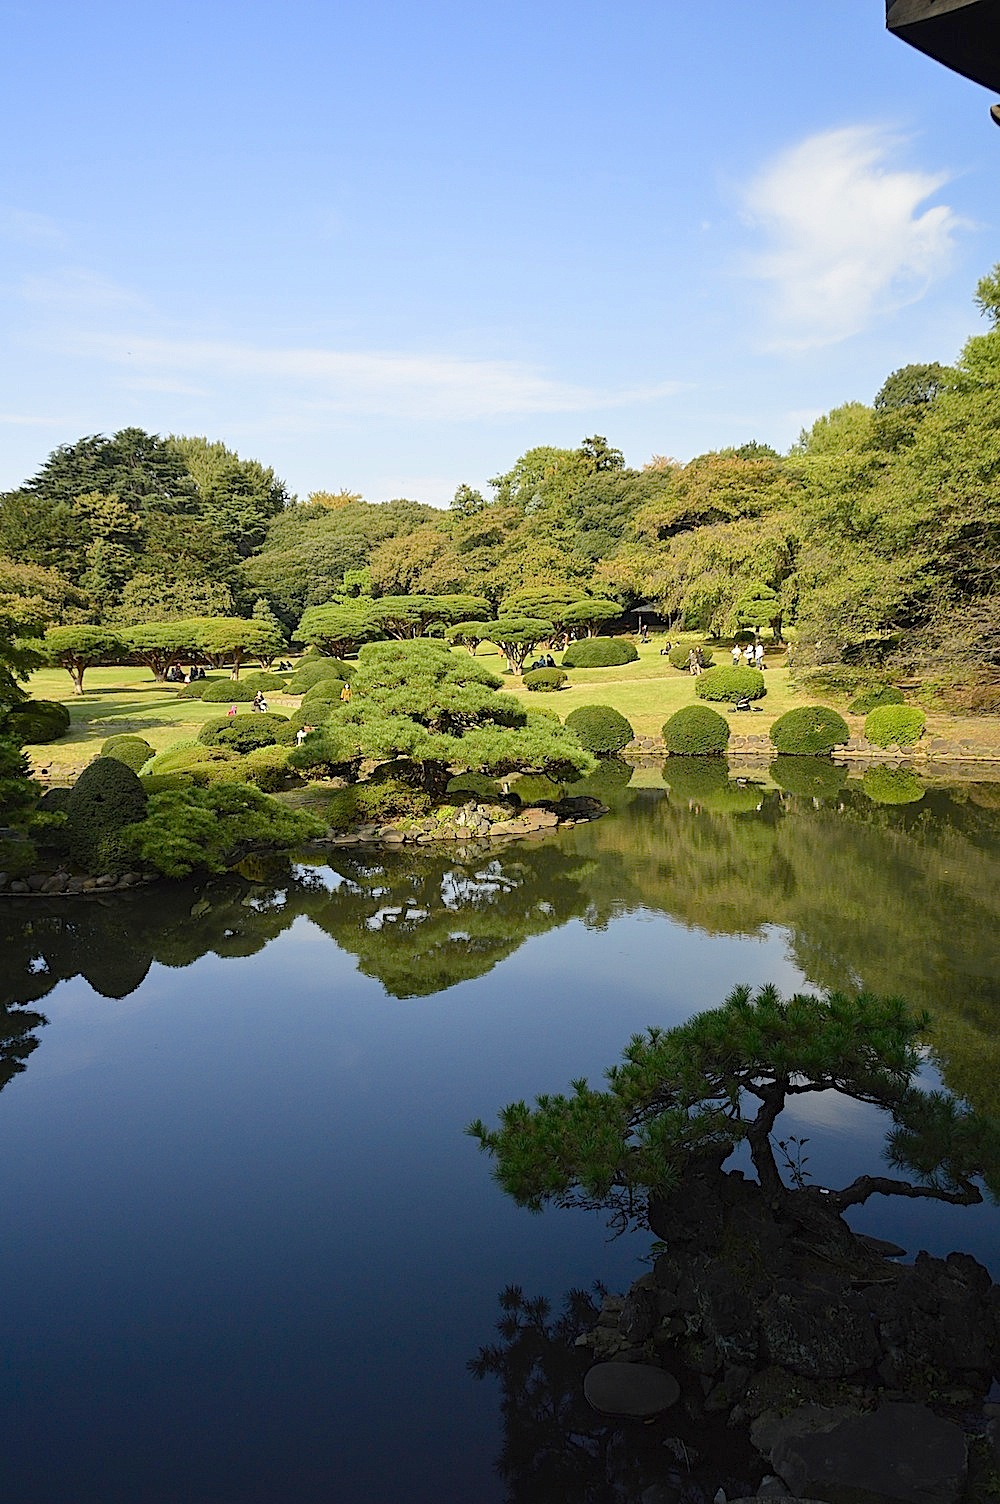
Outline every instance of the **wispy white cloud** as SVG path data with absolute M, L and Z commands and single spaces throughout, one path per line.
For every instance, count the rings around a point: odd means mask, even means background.
M 48 274 L 30 274 L 21 279 L 20 294 L 22 299 L 43 313 L 51 311 L 60 315 L 71 314 L 82 316 L 93 314 L 103 315 L 113 310 L 138 309 L 146 307 L 145 300 L 132 289 L 113 280 L 81 268 L 63 268 Z
M 29 246 L 61 246 L 65 240 L 65 232 L 58 222 L 43 214 L 10 206 L 0 206 L 0 238 L 6 241 Z
M 863 331 L 878 317 L 922 296 L 931 282 L 948 268 L 958 232 L 965 224 L 947 205 L 922 206 L 947 183 L 949 176 L 905 169 L 892 164 L 901 138 L 880 128 L 859 126 L 815 134 L 773 159 L 748 185 L 743 196 L 747 218 L 764 232 L 769 247 L 750 262 L 750 274 L 770 285 L 771 346 L 802 350 L 836 342 Z
M 267 384 L 275 407 L 293 403 L 300 421 L 328 419 L 337 414 L 389 415 L 406 418 L 467 420 L 530 413 L 576 412 L 657 400 L 679 391 L 679 382 L 666 382 L 624 390 L 606 390 L 560 381 L 519 362 L 418 353 L 343 351 L 318 348 L 271 348 L 221 341 L 152 338 L 118 334 L 83 333 L 59 338 L 64 351 L 129 367 L 137 380 L 168 379 L 154 373 L 171 373 L 174 379 L 203 388 L 215 379 L 227 385 L 250 382 Z
M 38 427 L 61 428 L 66 426 L 68 420 L 65 418 L 26 414 L 8 413 L 0 412 L 0 425 L 4 425 L 24 427 Z

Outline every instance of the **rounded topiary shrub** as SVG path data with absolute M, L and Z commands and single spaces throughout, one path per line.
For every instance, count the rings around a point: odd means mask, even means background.
M 315 721 L 324 719 L 330 707 L 340 702 L 345 680 L 331 676 L 321 678 L 304 694 L 300 706 L 300 713 Z
M 190 683 L 184 684 L 176 690 L 176 698 L 187 700 L 202 700 L 209 687 L 221 681 L 205 678 L 207 679 L 198 679 Z
M 866 769 L 862 779 L 862 791 L 874 802 L 881 804 L 906 804 L 918 802 L 923 799 L 925 791 L 916 774 L 911 769 L 877 766 Z
M 192 763 L 209 760 L 214 754 L 213 749 L 194 740 L 186 739 L 177 742 L 155 755 L 152 760 L 145 765 L 143 771 L 143 782 L 152 777 L 172 774 L 178 771 L 185 771 Z
M 13 706 L 7 716 L 7 727 L 20 742 L 28 744 L 42 744 L 54 741 L 66 733 L 70 725 L 70 715 L 66 706 L 59 702 L 29 699 Z
M 247 782 L 252 784 L 265 793 L 273 793 L 284 787 L 290 772 L 288 760 L 290 753 L 288 748 L 269 745 L 250 751 L 243 760 L 242 772 Z
M 850 736 L 849 728 L 843 718 L 835 711 L 824 705 L 797 707 L 778 718 L 770 729 L 770 740 L 779 753 L 801 756 L 828 756 L 836 746 L 846 744 Z
M 101 756 L 86 767 L 72 788 L 65 802 L 66 821 L 63 831 L 71 859 L 90 872 L 115 872 L 125 866 L 125 857 L 118 838 L 125 827 L 146 818 L 148 794 L 134 771 L 124 763 L 113 758 Z
M 698 697 L 712 701 L 735 701 L 741 698 L 752 700 L 762 699 L 767 692 L 763 672 L 746 667 L 729 667 L 721 665 L 707 670 L 696 679 L 695 692 Z
M 153 748 L 145 739 L 138 736 L 122 734 L 107 739 L 102 746 L 100 756 L 116 758 L 137 773 L 154 755 Z
M 287 725 L 287 717 L 277 713 L 251 713 L 214 719 L 205 723 L 198 734 L 198 742 L 207 747 L 221 746 L 240 753 L 245 754 L 259 747 L 276 744 L 278 733 Z
M 559 690 L 568 679 L 567 673 L 559 668 L 551 669 L 542 669 L 530 670 L 523 675 L 522 681 L 526 689 L 533 692 L 554 692 Z
M 606 756 L 618 753 L 633 740 L 634 734 L 632 726 L 624 716 L 610 706 L 600 705 L 589 705 L 580 707 L 570 713 L 565 722 L 567 728 L 574 732 L 586 750 L 597 756 Z
M 204 703 L 251 703 L 257 691 L 249 687 L 248 681 L 219 680 L 221 681 L 207 682 L 200 697 Z
M 884 705 L 898 705 L 904 703 L 904 694 L 894 686 L 885 686 L 877 689 L 863 691 L 852 700 L 848 706 L 849 713 L 867 715 L 871 710 Z
M 347 664 L 335 658 L 316 657 L 302 660 L 296 670 L 286 682 L 286 689 L 289 694 L 304 694 L 322 678 L 336 678 L 344 681 L 350 677 L 350 670 Z
M 729 724 L 723 716 L 707 706 L 690 705 L 681 708 L 663 725 L 662 733 L 666 749 L 671 755 L 692 756 L 711 756 L 725 753 L 729 742 L 730 730 Z
M 690 655 L 693 648 L 700 647 L 703 667 L 707 669 L 712 666 L 714 659 L 712 650 L 705 644 L 693 644 L 689 642 L 674 645 L 668 655 L 668 662 L 677 670 L 688 671 Z
M 841 791 L 847 779 L 847 769 L 840 765 L 814 756 L 780 755 L 770 763 L 770 775 L 777 786 L 784 791 L 797 796 L 815 799 L 833 798 Z
M 903 705 L 884 705 L 871 710 L 865 720 L 864 735 L 871 744 L 881 747 L 914 745 L 923 733 L 926 722 L 926 715 L 920 708 Z
M 634 644 L 627 639 L 597 637 L 580 640 L 569 645 L 563 655 L 562 663 L 565 668 L 597 668 L 623 665 L 637 661 L 639 654 Z
M 265 694 L 272 692 L 285 692 L 288 676 L 266 671 L 259 671 L 247 676 L 239 682 L 254 694 L 259 691 Z

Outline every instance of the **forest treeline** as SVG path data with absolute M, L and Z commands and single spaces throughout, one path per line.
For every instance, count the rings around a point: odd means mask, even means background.
M 158 437 L 133 428 L 57 448 L 34 477 L 0 497 L 0 607 L 29 607 L 46 622 L 136 623 L 195 616 L 249 615 L 263 603 L 290 630 L 308 607 L 360 596 L 473 594 L 497 608 L 527 586 L 546 586 L 619 601 L 624 612 L 652 600 L 671 624 L 718 634 L 768 621 L 777 634 L 795 626 L 798 662 L 879 664 L 936 677 L 974 709 L 1000 709 L 1000 596 L 996 563 L 1000 524 L 1000 266 L 980 282 L 975 300 L 991 327 L 968 341 L 954 366 L 911 365 L 891 374 L 870 406 L 850 401 L 816 421 L 785 456 L 756 441 L 702 455 L 684 464 L 660 456 L 636 470 L 600 435 L 572 449 L 534 447 L 490 483 L 487 494 L 461 484 L 448 510 L 405 499 L 373 504 L 346 490 L 294 498 L 271 468 L 203 438 Z

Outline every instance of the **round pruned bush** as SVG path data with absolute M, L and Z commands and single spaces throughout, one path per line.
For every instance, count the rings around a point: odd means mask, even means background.
M 707 706 L 691 705 L 681 708 L 671 716 L 663 726 L 662 733 L 666 749 L 673 756 L 705 756 L 720 755 L 726 752 L 730 736 L 730 726 L 726 719 L 716 711 Z
M 99 757 L 83 770 L 65 801 L 66 822 L 63 831 L 71 859 L 89 872 L 112 873 L 123 869 L 127 860 L 119 838 L 126 826 L 145 819 L 148 795 L 136 773 L 124 763 L 110 757 Z
M 884 705 L 899 705 L 904 703 L 904 694 L 894 686 L 884 686 L 880 688 L 864 691 L 855 697 L 848 706 L 848 712 L 852 714 L 867 715 L 871 710 Z
M 266 793 L 276 792 L 285 786 L 290 772 L 289 759 L 290 752 L 288 748 L 274 745 L 270 745 L 257 748 L 248 753 L 243 760 L 242 772 L 246 782 L 250 783 Z
M 627 719 L 612 707 L 604 705 L 589 705 L 579 707 L 568 715 L 565 723 L 568 729 L 574 732 L 586 750 L 597 756 L 613 755 L 623 750 L 634 738 L 633 728 Z
M 351 671 L 346 663 L 335 658 L 311 657 L 301 660 L 296 670 L 287 681 L 286 686 L 288 694 L 304 694 L 323 678 L 334 678 L 344 681 L 349 679 Z
M 554 692 L 559 690 L 568 679 L 567 673 L 559 668 L 545 668 L 541 669 L 530 670 L 522 675 L 522 681 L 526 689 L 533 692 Z
M 896 744 L 901 747 L 915 745 L 923 733 L 926 722 L 925 712 L 917 707 L 896 704 L 879 706 L 868 713 L 864 727 L 864 735 L 870 744 L 885 748 Z
M 682 671 L 688 671 L 690 654 L 693 648 L 699 647 L 701 652 L 703 667 L 707 669 L 713 665 L 713 651 L 706 643 L 696 644 L 688 642 L 674 645 L 668 655 L 668 662 L 675 668 Z
M 239 682 L 254 694 L 260 692 L 265 694 L 273 692 L 285 692 L 288 676 L 267 671 L 258 671 L 247 676 Z
M 116 758 L 137 773 L 154 755 L 153 748 L 145 739 L 135 735 L 120 734 L 109 738 L 103 743 L 100 756 Z
M 22 744 L 43 744 L 56 740 L 65 734 L 70 725 L 70 715 L 66 706 L 60 702 L 29 699 L 13 706 L 8 713 L 6 729 Z
M 248 681 L 219 680 L 207 683 L 200 698 L 205 703 L 228 703 L 243 704 L 252 702 L 257 691 L 249 687 Z
M 837 746 L 846 744 L 851 734 L 843 717 L 827 706 L 815 705 L 795 708 L 777 719 L 770 728 L 770 740 L 779 753 L 800 756 L 829 756 Z
M 709 669 L 697 678 L 695 684 L 695 693 L 699 698 L 719 702 L 745 698 L 752 701 L 763 698 L 766 693 L 766 685 L 763 673 L 758 670 L 747 667 L 734 667 L 721 665 Z
M 916 774 L 911 769 L 877 766 L 866 769 L 862 779 L 862 791 L 874 802 L 881 804 L 894 804 L 899 805 L 919 802 L 924 796 L 925 790 Z
M 180 686 L 176 692 L 176 698 L 186 700 L 202 700 L 208 688 L 222 681 L 207 678 L 197 680 Z
M 217 718 L 206 722 L 198 734 L 198 741 L 206 747 L 221 746 L 245 755 L 258 747 L 277 744 L 278 735 L 287 724 L 287 716 L 272 712 L 260 713 L 256 712 Z
M 332 676 L 320 679 L 304 694 L 298 711 L 313 722 L 324 720 L 330 708 L 340 703 L 345 681 Z
M 562 665 L 566 668 L 598 668 L 624 665 L 637 661 L 639 654 L 634 644 L 627 639 L 617 638 L 595 637 L 580 640 L 569 645 L 563 654 Z
M 241 781 L 237 769 L 240 759 L 238 754 L 225 747 L 210 747 L 188 742 L 177 744 L 154 757 L 145 767 L 142 780 L 144 787 L 158 786 L 160 779 L 166 777 L 177 783 L 204 785 L 211 781 Z
M 836 797 L 843 788 L 847 778 L 847 770 L 842 765 L 813 756 L 779 755 L 770 764 L 770 776 L 781 790 L 796 796 L 812 799 L 823 799 Z

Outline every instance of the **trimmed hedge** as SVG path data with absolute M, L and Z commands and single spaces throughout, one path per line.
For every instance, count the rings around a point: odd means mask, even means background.
M 840 765 L 814 756 L 780 755 L 770 763 L 770 776 L 778 787 L 787 793 L 812 799 L 832 798 L 839 794 L 847 780 L 847 769 Z
M 634 737 L 633 728 L 626 718 L 610 706 L 600 705 L 580 706 L 568 715 L 565 724 L 579 739 L 586 750 L 597 756 L 613 755 L 621 751 Z
M 70 725 L 70 715 L 66 706 L 60 702 L 30 699 L 13 705 L 7 715 L 7 728 L 20 742 L 28 744 L 43 744 L 56 740 L 65 734 Z
M 148 794 L 134 771 L 116 758 L 101 756 L 87 766 L 80 775 L 65 802 L 66 821 L 63 832 L 71 859 L 87 871 L 103 873 L 121 871 L 128 862 L 119 838 L 125 827 L 144 819 L 147 811 Z
M 100 756 L 105 757 L 112 757 L 124 763 L 134 772 L 138 774 L 140 770 L 154 755 L 154 749 L 145 739 L 135 735 L 122 734 L 108 738 L 102 746 Z
M 279 732 L 287 725 L 288 717 L 274 712 L 262 713 L 255 712 L 219 718 L 207 721 L 198 733 L 198 742 L 207 747 L 222 746 L 243 754 L 263 746 L 276 744 Z
M 254 693 L 259 692 L 266 694 L 270 692 L 284 692 L 289 676 L 265 671 L 259 671 L 247 676 L 239 682 Z
M 299 712 L 314 722 L 324 719 L 327 711 L 333 706 L 340 703 L 345 681 L 333 676 L 320 679 L 305 693 L 300 703 Z
M 187 700 L 201 700 L 210 686 L 220 681 L 207 678 L 205 679 L 198 679 L 190 683 L 182 685 L 176 692 L 176 698 Z
M 563 654 L 562 665 L 566 668 L 598 668 L 624 665 L 638 660 L 639 654 L 633 643 L 626 639 L 597 637 L 580 640 L 569 645 Z
M 770 740 L 779 753 L 801 756 L 828 756 L 836 746 L 846 744 L 850 736 L 850 731 L 842 716 L 828 707 L 817 705 L 796 708 L 779 717 L 770 728 Z
M 662 734 L 668 753 L 677 756 L 707 756 L 723 754 L 727 749 L 730 736 L 730 725 L 723 716 L 707 706 L 688 705 L 675 712 L 662 727 Z
M 248 681 L 225 681 L 206 682 L 200 697 L 204 703 L 251 703 L 255 697 L 256 691 L 250 686 Z
M 917 707 L 895 704 L 878 706 L 867 714 L 864 727 L 864 735 L 871 744 L 884 748 L 893 745 L 912 746 L 921 738 L 926 722 L 925 713 Z
M 522 681 L 526 689 L 533 692 L 554 692 L 559 690 L 568 679 L 567 673 L 559 668 L 552 669 L 545 668 L 527 671 L 522 677 Z
M 711 668 L 696 678 L 695 693 L 699 698 L 714 701 L 733 701 L 743 697 L 752 700 L 763 698 L 766 693 L 766 685 L 763 672 L 746 667 L 720 666 Z
M 877 689 L 861 692 L 847 707 L 849 713 L 866 715 L 872 710 L 880 706 L 904 704 L 904 695 L 899 689 L 893 686 L 885 686 Z
M 866 769 L 862 779 L 862 791 L 874 802 L 881 804 L 906 804 L 918 802 L 924 797 L 925 790 L 919 779 L 910 769 L 877 766 Z
M 693 648 L 700 647 L 703 661 L 703 665 L 706 669 L 712 666 L 714 659 L 713 650 L 705 644 L 694 644 L 689 642 L 673 645 L 668 656 L 668 662 L 675 668 L 682 671 L 688 671 L 690 654 Z
M 252 784 L 265 793 L 273 793 L 284 787 L 289 775 L 289 748 L 269 745 L 253 749 L 243 760 L 242 771 L 247 782 Z
M 336 678 L 342 681 L 349 679 L 351 671 L 347 664 L 335 658 L 310 657 L 301 661 L 297 669 L 286 682 L 286 689 L 289 694 L 304 694 L 320 680 L 324 678 Z

